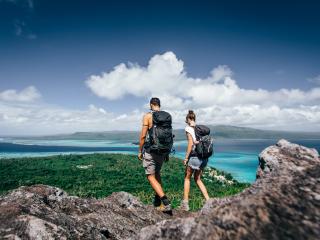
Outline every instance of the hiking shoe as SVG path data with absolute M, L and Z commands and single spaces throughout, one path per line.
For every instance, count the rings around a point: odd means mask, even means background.
M 170 201 L 165 197 L 165 198 L 160 201 L 162 201 L 162 205 L 161 205 L 162 207 L 161 211 L 170 215 L 172 215 L 172 209 Z
M 179 209 L 185 211 L 189 211 L 189 207 L 188 200 L 182 200 L 180 205 Z
M 158 207 L 156 207 L 156 210 L 160 211 L 167 214 L 172 215 L 172 209 L 171 204 L 166 205 L 162 204 Z
M 160 206 L 156 207 L 156 209 L 162 212 L 167 214 L 172 215 L 172 209 L 170 201 L 168 200 L 166 196 L 165 196 L 161 198 L 160 199 L 160 204 L 161 202 Z
M 154 196 L 153 205 L 155 208 L 160 207 L 161 203 L 161 200 L 159 196 L 157 195 Z
M 172 212 L 172 209 L 171 204 L 167 204 L 169 205 L 163 205 L 163 210 L 161 211 L 166 212 Z

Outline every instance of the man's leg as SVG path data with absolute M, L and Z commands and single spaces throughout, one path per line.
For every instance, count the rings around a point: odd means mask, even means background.
M 162 185 L 161 176 L 161 175 L 159 171 L 155 173 L 155 177 L 157 181 L 158 181 L 160 185 Z
M 164 197 L 164 193 L 161 186 L 161 178 L 158 176 L 160 171 L 157 171 L 159 167 L 158 164 L 157 160 L 158 160 L 156 155 L 145 152 L 143 158 L 144 156 L 143 163 L 143 167 L 144 165 L 146 175 L 149 182 L 152 187 L 157 195 L 160 197 Z
M 160 155 L 150 154 L 146 154 L 145 165 L 144 165 L 147 176 L 147 178 L 149 182 L 156 194 L 156 197 L 159 197 L 160 201 L 160 205 L 162 201 L 163 205 L 162 211 L 163 211 L 169 214 L 172 214 L 172 211 L 170 202 L 164 192 L 161 185 L 161 178 L 160 173 L 161 169 L 164 159 L 164 157 Z
M 164 160 L 163 156 L 159 156 L 154 154 L 151 154 L 153 160 L 153 164 L 154 163 L 150 169 L 150 174 L 147 175 L 147 177 L 150 183 L 156 194 L 157 195 L 161 198 L 165 195 L 165 194 L 162 188 L 162 184 L 161 177 L 160 173 L 162 165 Z
M 161 199 L 159 195 L 155 192 L 155 195 L 153 201 L 153 206 L 156 207 L 160 207 L 161 205 Z M 155 177 L 159 184 L 162 186 L 161 178 L 160 173 L 161 172 L 156 172 L 155 175 Z
M 150 184 L 154 190 L 157 195 L 161 198 L 165 195 L 162 188 L 161 183 L 161 177 L 160 180 L 160 184 L 159 181 L 157 179 L 155 174 L 149 174 L 148 173 L 147 178 Z

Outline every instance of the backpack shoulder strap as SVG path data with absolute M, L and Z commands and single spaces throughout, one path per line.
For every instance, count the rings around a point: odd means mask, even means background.
M 198 142 L 200 139 L 199 133 L 198 133 L 197 129 L 197 125 L 195 125 L 194 128 L 195 137 Z

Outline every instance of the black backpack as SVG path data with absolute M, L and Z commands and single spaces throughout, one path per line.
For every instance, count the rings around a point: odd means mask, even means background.
M 171 151 L 173 144 L 172 122 L 172 119 L 170 114 L 164 111 L 156 111 L 152 113 L 153 117 L 153 123 L 152 127 L 149 131 L 149 150 L 152 154 L 153 153 L 164 155 L 168 155 Z
M 195 128 L 195 133 L 197 141 L 199 141 L 199 143 L 195 145 L 195 151 L 198 158 L 203 159 L 209 158 L 213 153 L 213 139 L 210 135 L 210 128 L 204 125 L 196 125 Z

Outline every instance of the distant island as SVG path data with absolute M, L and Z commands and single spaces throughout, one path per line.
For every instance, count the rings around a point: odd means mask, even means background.
M 283 138 L 288 139 L 320 139 L 320 132 L 279 131 L 271 130 L 264 130 L 252 128 L 226 125 L 209 125 L 210 128 L 215 139 L 279 139 Z M 24 138 L 29 139 L 35 139 L 42 140 L 40 139 L 51 140 L 62 140 L 66 139 L 81 140 L 100 140 L 121 141 L 131 142 L 136 145 L 139 138 L 139 131 L 114 131 L 88 132 L 77 132 L 70 134 L 65 134 L 42 136 L 15 136 L 22 140 Z M 175 141 L 185 140 L 185 134 L 184 129 L 176 129 L 173 131 L 175 136 Z

